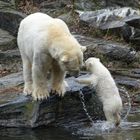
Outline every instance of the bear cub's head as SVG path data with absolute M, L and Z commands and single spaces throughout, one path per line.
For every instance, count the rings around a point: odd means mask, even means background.
M 94 68 L 94 66 L 95 68 L 97 64 L 99 67 L 100 59 L 99 58 L 91 57 L 89 58 L 85 61 L 85 66 L 88 71 L 92 72 Z

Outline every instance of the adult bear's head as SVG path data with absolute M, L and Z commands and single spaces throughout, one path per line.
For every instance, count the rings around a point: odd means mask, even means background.
M 75 51 L 63 52 L 61 56 L 60 55 L 59 64 L 62 70 L 66 71 L 72 76 L 73 76 L 77 77 L 80 71 L 80 69 L 83 65 L 83 54 L 82 50 L 78 50 L 80 51 Z
M 79 71 L 83 64 L 83 53 L 86 49 L 86 47 L 85 46 L 81 46 L 77 40 L 71 35 L 70 34 L 66 35 L 65 34 L 58 37 L 56 37 L 52 43 L 51 48 L 51 52 L 50 50 L 51 55 L 58 63 L 60 67 L 63 71 L 68 71 L 70 75 L 76 76 L 76 75 L 78 76 Z

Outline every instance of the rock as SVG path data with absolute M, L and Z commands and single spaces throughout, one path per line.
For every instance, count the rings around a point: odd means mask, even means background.
M 5 61 L 9 59 L 17 59 L 15 58 L 20 59 L 21 57 L 20 53 L 18 49 L 12 49 L 14 50 L 1 51 L 0 54 L 0 62 L 1 60 L 5 60 Z
M 132 30 L 131 34 L 132 33 L 130 37 L 129 38 L 129 42 L 135 46 L 132 47 L 136 49 L 134 50 L 140 51 L 140 29 L 132 28 L 130 29 L 132 29 L 131 32 Z
M 61 15 L 62 13 L 63 15 L 63 10 L 61 9 L 50 9 L 42 8 L 41 7 L 40 12 L 45 13 L 50 16 L 55 18 L 56 17 Z
M 32 98 L 20 94 L 8 93 L 10 94 L 2 93 L 0 95 L 0 126 L 7 127 L 28 127 L 32 128 L 40 126 L 58 126 L 70 128 L 75 126 L 78 124 L 84 123 L 88 122 L 88 120 L 83 109 L 82 104 L 79 98 L 79 89 L 83 89 L 82 90 L 84 94 L 85 102 L 87 108 L 90 113 L 91 116 L 93 116 L 93 120 L 102 119 L 104 119 L 103 111 L 102 110 L 102 106 L 96 95 L 95 93 L 94 95 L 94 90 L 78 84 L 74 82 L 74 78 L 68 78 L 67 81 L 69 85 L 67 92 L 63 98 L 61 98 L 56 95 L 52 95 L 49 99 L 41 101 L 32 101 Z M 7 83 L 5 85 L 6 87 L 12 84 L 12 86 L 19 84 L 21 84 L 20 78 L 18 77 L 21 77 L 21 73 L 16 74 L 11 76 L 0 79 L 2 84 L 3 83 Z
M 123 36 L 124 40 L 129 43 L 129 42 L 135 45 L 134 47 L 136 50 L 140 50 L 140 46 L 139 48 L 140 42 L 140 20 L 139 11 L 128 7 L 123 7 L 125 8 L 112 8 L 99 10 L 95 11 L 79 12 L 80 20 L 81 22 L 98 29 L 103 30 L 110 30 L 115 33 L 121 35 L 119 36 Z
M 40 8 L 39 8 L 41 12 L 45 13 L 53 17 L 57 17 L 65 13 L 67 14 L 67 12 L 69 12 L 66 7 L 66 4 L 68 4 L 68 2 L 64 3 L 66 2 L 63 2 L 59 0 L 56 0 L 52 1 L 48 1 L 50 2 L 46 1 L 44 1 L 38 5 L 40 5 Z
M 105 44 L 107 45 L 102 46 L 104 45 L 99 45 L 101 46 L 97 48 L 99 52 L 112 59 L 117 60 L 124 61 L 129 63 L 135 60 L 135 58 L 136 52 L 132 50 L 129 48 L 126 49 L 126 46 L 121 46 L 117 44 Z
M 41 2 L 45 2 L 45 0 L 33 0 L 34 3 L 36 3 L 40 4 Z
M 87 11 L 96 10 L 98 6 L 98 1 L 97 3 L 93 1 L 85 0 L 76 0 L 74 4 L 74 8 L 78 10 Z
M 92 1 L 84 0 L 75 0 L 74 3 L 75 8 L 79 10 L 92 10 L 99 9 L 107 7 L 130 7 L 139 8 L 140 6 L 139 0 L 131 0 L 127 1 L 125 0 L 120 1 L 116 0 L 91 0 Z M 55 2 L 55 4 L 58 3 L 65 5 L 67 5 L 72 4 L 72 0 L 55 0 L 51 1 L 51 2 Z M 48 0 L 44 1 L 46 0 L 32 0 L 35 2 L 33 3 L 37 3 L 39 4 L 43 2 L 45 2 L 49 3 L 50 1 Z
M 123 76 L 115 76 L 115 80 L 117 84 L 122 85 L 128 88 L 129 89 L 138 90 L 140 87 L 140 80 L 138 79 L 131 78 Z
M 126 68 L 128 69 L 114 68 L 116 69 L 110 69 L 110 70 L 113 75 L 117 75 L 127 77 L 138 79 L 140 79 L 140 69 L 136 68 L 134 69 L 130 69 Z
M 126 45 L 112 42 L 110 41 L 106 41 L 102 39 L 94 39 L 92 38 L 79 35 L 75 35 L 75 36 L 81 44 L 87 46 L 87 51 L 85 53 L 85 59 L 89 58 L 90 57 L 100 57 L 100 55 L 102 55 L 109 58 L 111 60 L 116 60 L 129 63 L 134 61 L 135 60 L 137 55 L 136 51 L 135 51 L 131 48 L 130 48 Z
M 125 23 L 124 19 L 126 19 L 126 17 L 130 17 L 131 15 L 131 17 L 135 15 L 138 15 L 139 13 L 139 11 L 133 9 L 128 7 L 123 7 L 125 8 L 111 8 L 105 9 L 94 11 L 79 12 L 80 20 L 80 21 L 85 23 L 96 28 L 102 29 L 103 30 L 108 29 L 119 28 L 123 27 L 126 23 Z
M 56 95 L 51 95 L 47 100 L 39 101 L 32 101 L 32 98 L 29 96 L 24 96 L 23 93 L 13 91 L 12 87 L 16 87 L 22 84 L 23 84 L 22 73 L 20 72 L 21 73 L 17 73 L 6 76 L 2 78 L 0 78 L 0 126 L 3 127 L 24 127 L 33 128 L 41 126 L 55 126 L 63 127 L 67 129 L 76 129 L 83 126 L 88 125 L 89 121 L 83 108 L 82 102 L 80 97 L 81 95 L 79 91 L 80 90 L 83 92 L 86 108 L 87 109 L 89 114 L 92 118 L 94 121 L 99 120 L 105 120 L 105 117 L 102 108 L 102 104 L 99 100 L 95 92 L 95 90 L 85 86 L 86 85 L 81 85 L 77 83 L 74 81 L 74 77 L 67 78 L 66 81 L 67 81 L 69 86 L 65 95 L 63 98 L 59 97 Z M 84 75 L 81 77 L 85 77 L 88 75 Z M 7 88 L 8 92 L 5 92 Z M 124 115 L 127 112 L 123 112 Z M 124 94 L 123 96 L 122 100 L 123 98 L 124 100 Z
M 11 60 L 7 61 L 9 60 L 5 61 L 0 61 L 0 77 L 6 76 L 7 75 L 11 73 L 15 73 L 21 71 L 22 69 L 22 67 L 21 60 L 16 60 L 18 59 L 14 60 L 10 61 Z
M 130 89 L 131 94 L 133 93 L 131 92 L 138 91 L 140 88 L 140 79 L 139 81 L 140 77 L 140 69 L 138 68 L 132 69 L 124 68 L 126 69 L 116 68 L 114 69 L 110 69 L 110 71 L 114 78 L 117 84 L 125 87 L 128 89 Z
M 16 38 L 13 36 L 9 34 L 10 33 L 1 29 L 0 30 L 0 51 L 2 51 L 15 48 L 16 46 Z M 0 57 L 1 59 L 1 54 Z
M 133 16 L 132 16 L 128 18 L 125 19 L 125 22 L 130 26 L 136 28 L 140 28 L 140 15 L 135 15 Z
M 122 34 L 125 41 L 132 44 L 133 45 L 133 49 L 134 47 L 136 51 L 140 51 L 140 46 L 139 48 L 140 44 L 140 29 L 129 26 L 129 28 L 127 27 L 128 28 L 124 28 L 126 27 L 122 28 Z
M 5 30 L 9 32 L 13 35 L 16 36 L 18 29 L 20 21 L 24 18 L 25 18 L 26 15 L 22 13 L 15 10 L 0 10 L 0 22 L 1 20 L 0 24 L 0 28 Z
M 117 0 L 103 0 L 106 2 L 106 6 L 109 6 L 113 7 L 111 6 L 115 7 L 119 7 L 117 6 L 124 7 L 129 6 L 130 7 L 139 8 L 140 7 L 140 3 L 139 0 L 126 0 L 128 1 L 124 0 L 119 1 Z
M 121 30 L 122 36 L 125 42 L 126 41 L 128 43 L 130 43 L 130 38 L 132 34 L 132 29 L 129 25 L 125 24 L 127 25 L 123 26 Z
M 21 84 L 23 84 L 23 79 L 22 72 L 18 72 L 20 73 L 15 73 L 5 76 L 1 78 L 0 79 L 0 89 L 3 89 L 17 86 Z
M 140 90 L 139 92 L 134 94 L 132 100 L 134 105 L 134 102 L 136 104 L 140 104 Z
M 13 1 L 11 4 L 10 2 L 6 2 L 3 0 L 4 1 L 0 1 L 0 10 L 6 9 L 4 10 L 8 9 L 6 10 L 13 9 L 15 8 Z
M 140 42 L 140 16 L 138 15 L 131 17 L 126 19 L 125 21 L 127 25 L 122 28 L 122 35 L 125 41 L 132 44 L 133 45 L 134 45 L 133 47 L 138 51 L 140 50 L 140 46 L 139 48 Z
M 49 9 L 47 8 L 52 9 L 60 8 L 62 3 L 58 3 L 57 0 L 53 0 L 55 1 L 49 1 L 51 2 L 45 1 L 41 3 L 40 4 L 40 8 L 42 8 Z
M 1 1 L 12 4 L 16 4 L 15 3 L 16 0 L 1 0 Z
M 132 73 L 137 75 L 138 78 L 140 78 L 140 69 L 135 69 L 131 71 L 133 72 Z
M 72 12 L 68 12 L 70 13 L 63 14 L 57 17 L 57 18 L 61 19 L 65 22 L 67 23 L 65 24 L 72 25 L 73 23 L 74 20 L 75 22 L 75 18 L 72 14 Z
M 26 127 L 33 128 L 41 126 L 55 126 L 63 127 L 69 129 L 76 129 L 85 125 L 90 122 L 89 121 L 84 111 L 79 93 L 80 88 L 81 89 L 83 93 L 86 106 L 86 110 L 87 109 L 89 114 L 92 118 L 94 121 L 99 120 L 104 120 L 105 118 L 102 108 L 102 104 L 99 100 L 94 90 L 84 85 L 79 85 L 79 84 L 75 82 L 73 77 L 67 78 L 66 81 L 68 82 L 69 88 L 67 88 L 67 92 L 63 98 L 59 97 L 56 95 L 51 95 L 48 100 L 38 101 L 32 101 L 32 98 L 28 96 L 25 96 L 21 93 L 15 93 L 15 91 L 3 92 L 8 88 L 23 84 L 22 73 L 17 73 L 1 78 L 0 79 L 0 83 L 5 83 L 5 86 L 1 87 L 0 86 L 1 91 L 0 98 L 0 126 L 3 127 Z
M 15 49 L 17 50 L 12 49 L 14 50 L 0 51 L 0 77 L 7 75 L 9 73 L 14 73 L 22 70 L 21 57 L 19 51 L 20 50 Z

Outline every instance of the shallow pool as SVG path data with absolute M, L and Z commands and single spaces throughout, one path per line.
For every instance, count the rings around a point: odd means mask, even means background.
M 106 122 L 100 122 L 100 121 L 92 125 L 94 126 L 90 127 L 77 127 L 77 130 L 70 130 L 57 127 L 53 128 L 54 127 L 45 128 L 29 129 L 21 128 L 23 129 L 11 128 L 1 128 L 0 131 L 0 140 L 77 140 L 81 139 L 90 140 L 140 140 L 140 113 L 136 112 L 133 112 L 128 116 L 127 121 L 122 122 L 119 128 L 115 129 L 107 124 Z

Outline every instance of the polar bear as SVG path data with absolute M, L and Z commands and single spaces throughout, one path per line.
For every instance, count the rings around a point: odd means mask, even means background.
M 85 78 L 77 78 L 76 80 L 78 83 L 90 85 L 95 87 L 97 94 L 99 98 L 103 104 L 103 110 L 105 114 L 105 116 L 108 122 L 114 123 L 117 127 L 120 123 L 120 113 L 122 109 L 122 102 L 121 98 L 119 94 L 119 92 L 114 80 L 111 75 L 107 68 L 100 62 L 99 58 L 91 57 L 85 61 L 85 65 L 87 69 L 91 74 L 89 77 Z
M 66 71 L 70 72 L 70 73 L 74 74 L 78 73 L 83 63 L 83 52 L 86 48 L 85 47 L 80 45 L 77 40 L 73 37 L 64 21 L 61 20 L 56 18 L 53 18 L 45 14 L 41 13 L 35 13 L 28 16 L 24 19 L 21 21 L 20 26 L 18 32 L 17 41 L 19 49 L 21 54 L 23 65 L 24 88 L 24 91 L 23 91 L 26 95 L 31 94 L 35 100 L 40 100 L 49 97 L 48 85 L 47 74 L 49 70 L 51 73 L 51 81 L 52 91 L 58 94 L 63 96 L 65 92 L 65 84 L 64 79 Z

